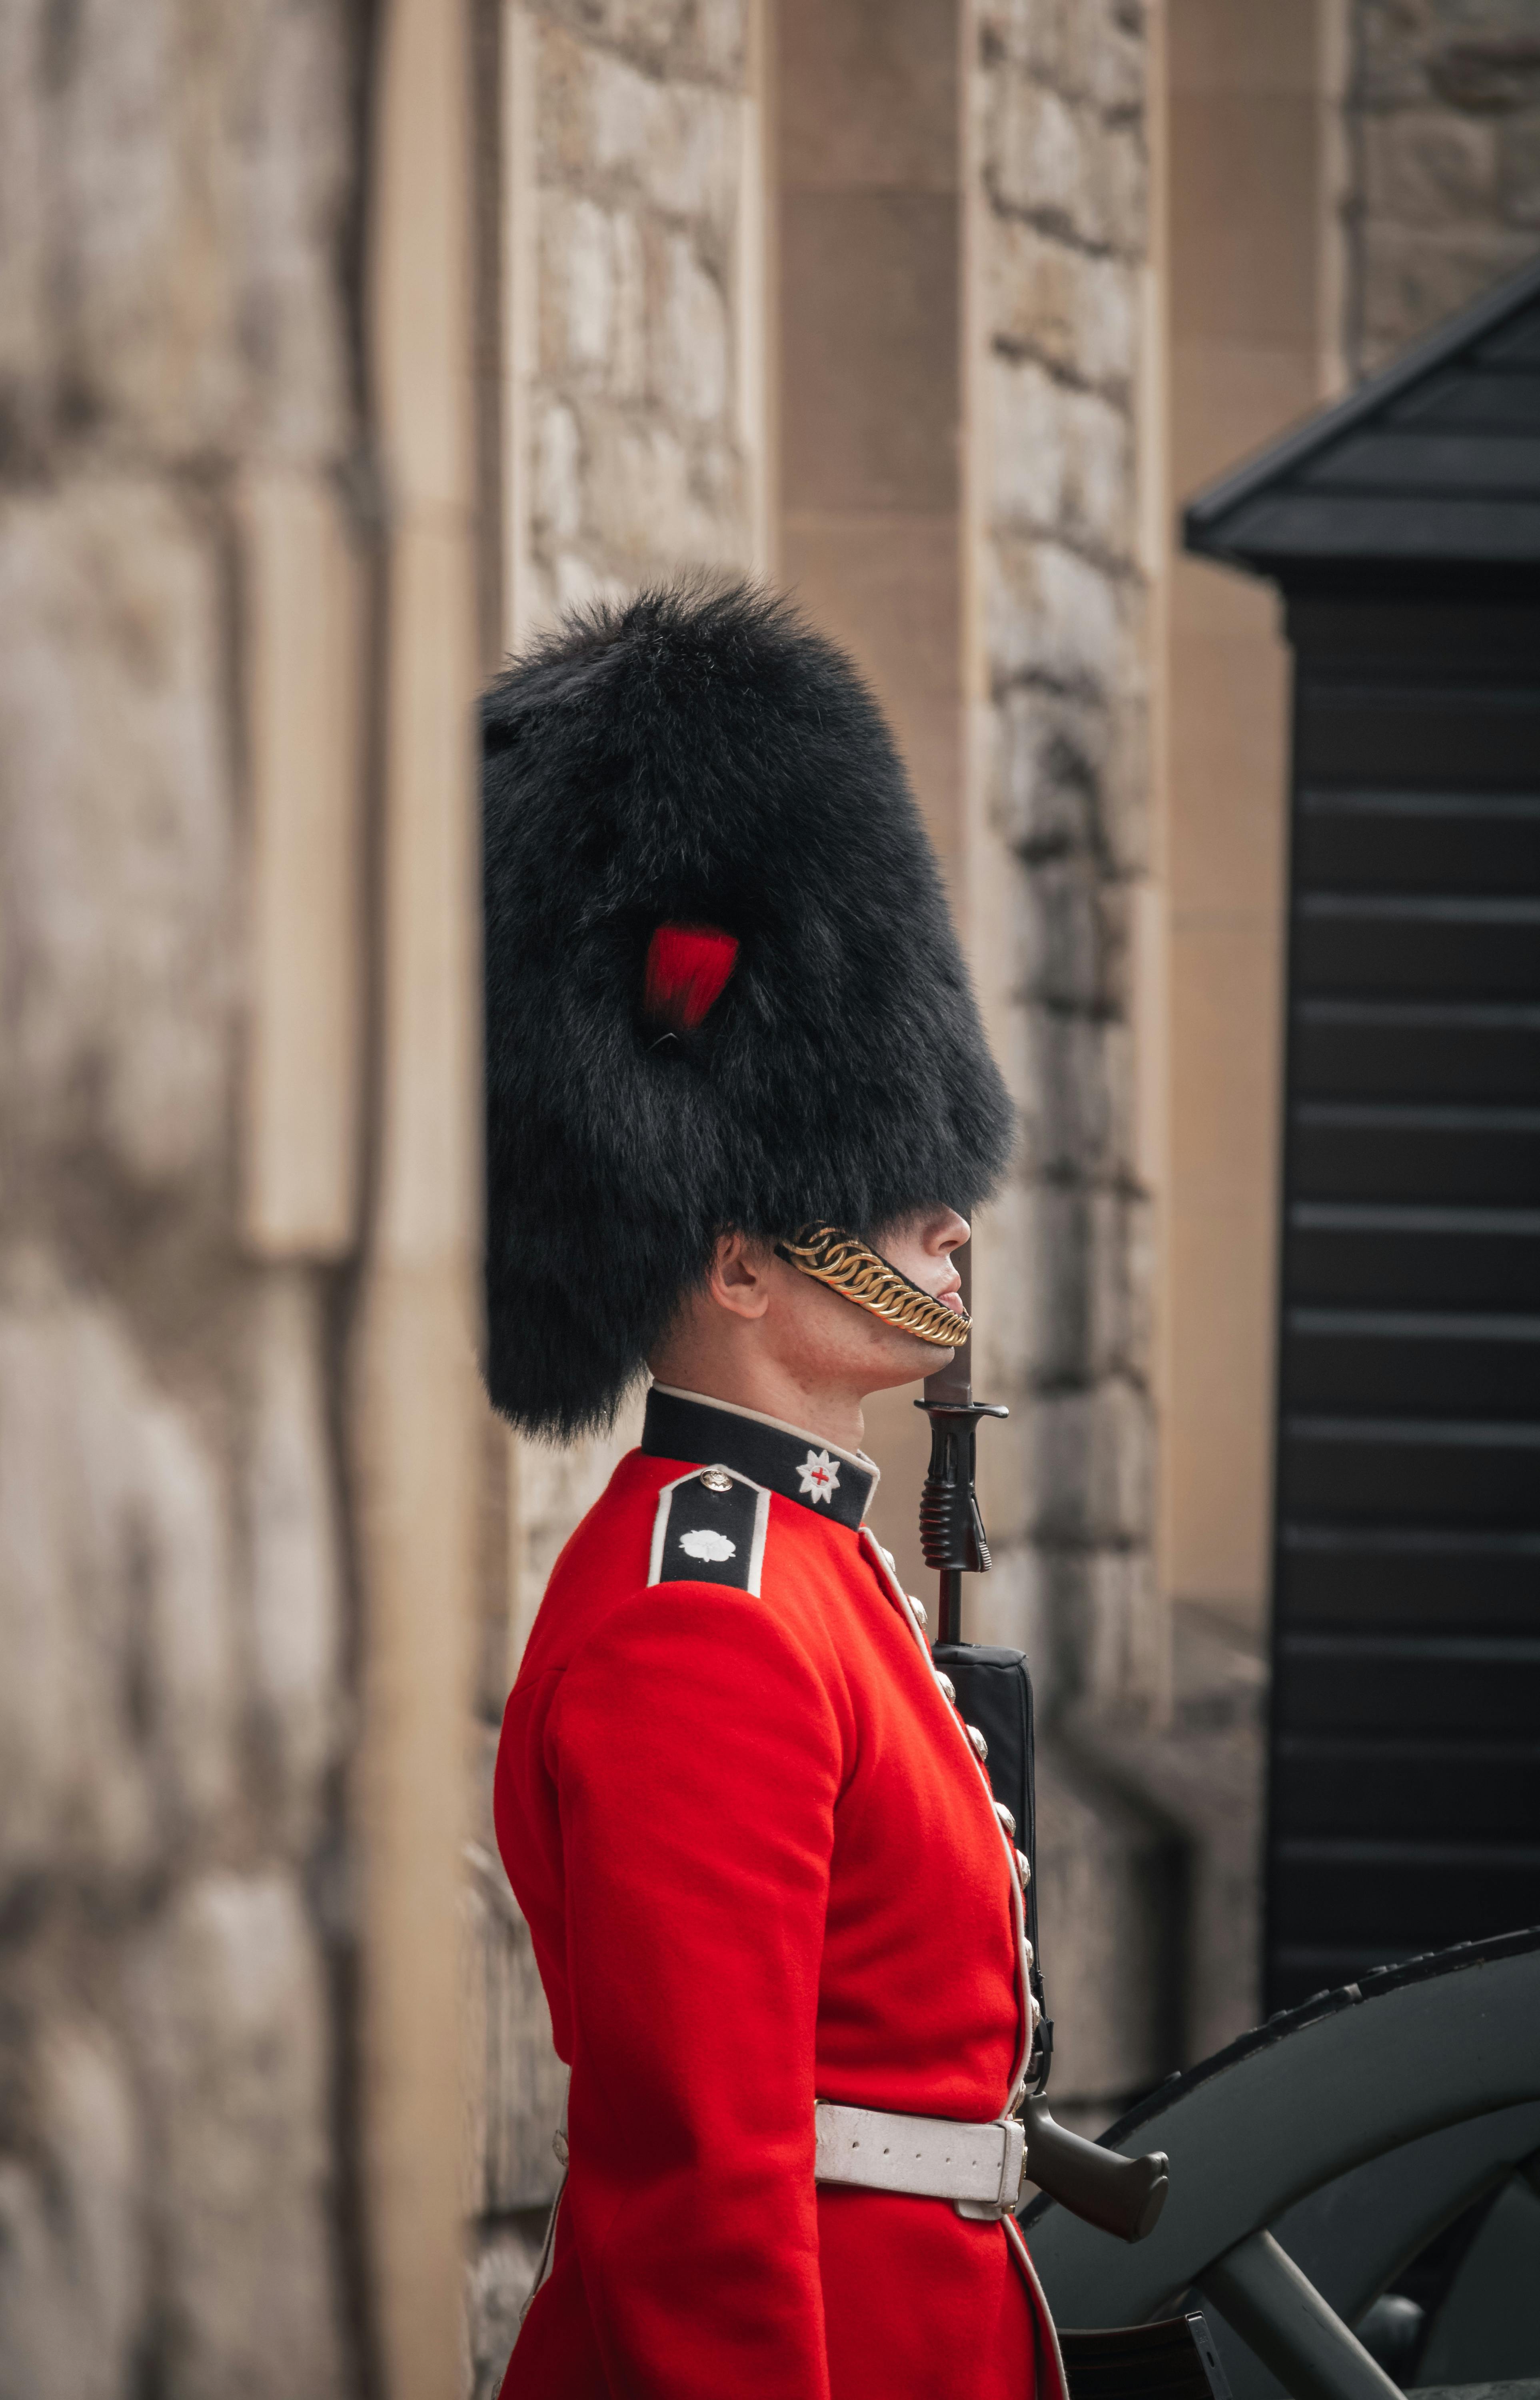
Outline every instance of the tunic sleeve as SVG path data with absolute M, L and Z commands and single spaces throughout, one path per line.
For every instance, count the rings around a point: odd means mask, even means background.
M 568 1666 L 546 1725 L 545 1754 L 561 1814 L 573 2046 L 566 2214 L 609 2382 L 615 2392 L 670 2400 L 825 2400 L 828 2389 L 814 2187 L 814 2046 L 824 1929 L 843 1753 L 838 1709 L 815 1666 L 767 1602 L 734 1589 L 676 1582 L 645 1591 L 606 1618 L 602 1634 Z

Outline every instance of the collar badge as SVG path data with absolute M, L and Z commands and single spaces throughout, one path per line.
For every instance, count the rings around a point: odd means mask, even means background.
M 820 1501 L 827 1502 L 839 1485 L 839 1470 L 827 1451 L 810 1450 L 799 1469 L 801 1496 L 809 1496 L 816 1503 Z

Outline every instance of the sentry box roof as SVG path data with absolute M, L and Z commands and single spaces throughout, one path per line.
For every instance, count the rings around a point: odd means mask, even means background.
M 1183 512 L 1185 548 L 1291 586 L 1459 580 L 1477 568 L 1503 582 L 1525 582 L 1540 568 L 1540 265 L 1538 260 L 1408 351 L 1401 359 L 1201 494 Z

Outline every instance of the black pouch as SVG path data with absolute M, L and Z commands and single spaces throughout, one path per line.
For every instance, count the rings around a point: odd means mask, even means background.
M 995 1799 L 1008 1809 L 1016 1823 L 1015 1846 L 1027 1859 L 1030 1870 L 1025 1894 L 1027 1930 L 1033 1952 L 1032 1988 L 1041 2011 L 1043 2006 L 1043 1987 L 1038 1952 L 1032 1685 L 1025 1654 L 1016 1649 L 968 1643 L 937 1643 L 933 1650 L 933 1664 L 953 1682 L 962 1720 L 984 1734 L 988 1748 L 986 1769 Z M 1043 2014 L 1035 2063 L 1038 2088 L 1044 2080 L 1052 2049 L 1052 2025 Z

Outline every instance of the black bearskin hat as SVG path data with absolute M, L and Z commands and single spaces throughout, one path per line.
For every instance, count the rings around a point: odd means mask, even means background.
M 867 1237 L 922 1207 L 974 1207 L 996 1181 L 1010 1150 L 1011 1107 L 984 1036 L 930 844 L 883 717 L 850 662 L 786 604 L 749 586 L 649 591 L 630 604 L 578 612 L 495 683 L 484 700 L 488 1384 L 494 1405 L 525 1429 L 563 1438 L 606 1423 L 728 1227 L 775 1241 L 816 1220 Z

